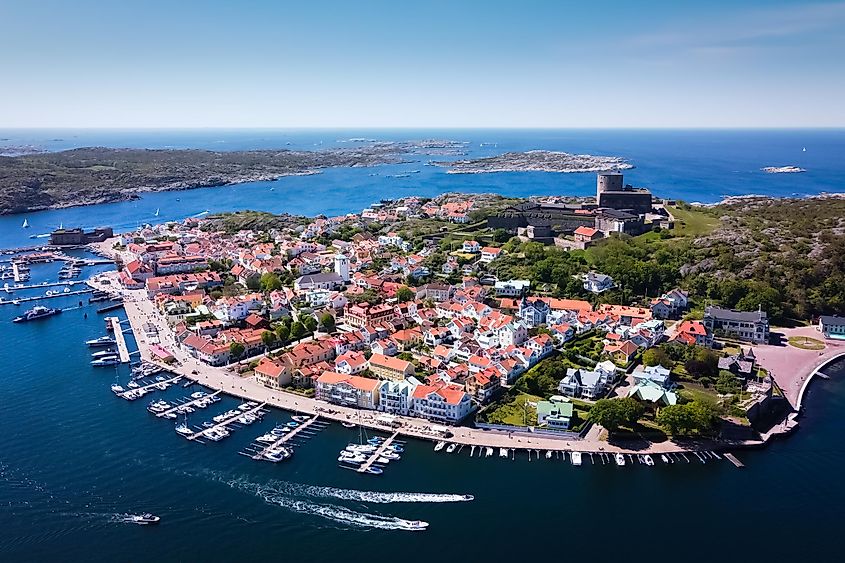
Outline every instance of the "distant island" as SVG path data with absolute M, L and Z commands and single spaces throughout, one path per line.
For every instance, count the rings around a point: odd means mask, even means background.
M 270 150 L 233 151 L 121 149 L 97 147 L 81 148 L 58 152 L 33 153 L 34 147 L 26 153 L 0 157 L 0 215 L 66 207 L 122 201 L 138 198 L 141 192 L 177 190 L 219 186 L 246 182 L 275 180 L 283 176 L 319 173 L 320 169 L 336 167 L 361 167 L 404 162 L 403 155 L 420 154 L 455 156 L 463 154 L 463 143 L 445 140 L 421 140 L 417 141 L 366 143 L 352 147 L 314 151 Z
M 630 169 L 635 167 L 621 157 L 611 156 L 600 156 L 541 150 L 533 150 L 524 152 L 509 152 L 500 155 L 469 160 L 443 161 L 432 162 L 436 166 L 449 167 L 448 174 L 467 174 L 532 171 L 566 173 L 600 172 L 605 171 Z
M 777 167 L 771 166 L 762 168 L 761 170 L 766 173 L 772 174 L 791 173 L 803 173 L 807 170 L 796 166 L 789 165 L 791 166 L 785 166 Z

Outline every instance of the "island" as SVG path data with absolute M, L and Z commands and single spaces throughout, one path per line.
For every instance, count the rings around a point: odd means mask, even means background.
M 778 167 L 772 166 L 762 168 L 761 170 L 766 173 L 771 174 L 796 173 L 803 173 L 807 170 L 793 165 L 788 166 L 782 166 Z
M 620 156 L 600 156 L 543 150 L 532 150 L 523 152 L 508 152 L 500 155 L 475 159 L 450 161 L 440 161 L 432 162 L 435 166 L 447 167 L 450 174 L 471 174 L 505 172 L 520 172 L 531 171 L 565 173 L 580 173 L 630 169 L 635 167 Z

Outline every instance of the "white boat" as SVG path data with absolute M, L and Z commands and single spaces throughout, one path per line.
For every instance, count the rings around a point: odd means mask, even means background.
M 115 356 L 118 354 L 113 350 L 103 350 L 101 351 L 95 352 L 91 355 L 92 359 L 99 359 L 104 357 Z
M 275 463 L 285 460 L 291 457 L 292 453 L 288 448 L 283 447 L 276 450 L 265 452 L 262 457 L 266 460 Z
M 385 450 L 387 451 L 382 452 L 381 457 L 383 457 L 390 460 L 397 460 L 402 459 L 400 455 L 394 452 Z
M 670 462 L 669 458 L 664 454 L 661 454 L 660 458 L 664 463 L 669 464 Z
M 155 214 L 153 214 L 157 217 L 159 216 L 160 212 L 160 208 L 157 208 Z
M 175 426 L 175 431 L 179 434 L 185 436 L 187 436 L 193 434 L 193 432 L 185 423 Z
M 446 449 L 447 453 L 451 453 L 454 452 L 457 446 L 455 443 L 450 443 Z
M 85 343 L 90 347 L 101 347 L 112 346 L 116 344 L 116 341 L 112 338 L 108 336 L 104 336 L 99 338 L 86 341 Z
M 499 451 L 499 457 L 504 457 L 506 458 L 508 454 L 508 450 L 504 448 L 500 448 Z
M 116 365 L 120 363 L 119 357 L 114 356 L 108 356 L 110 357 L 105 357 L 91 362 L 91 365 L 95 367 L 102 367 Z
M 570 459 L 573 466 L 580 466 L 582 463 L 582 453 L 580 452 L 572 452 L 570 455 Z
M 368 459 L 364 456 L 356 456 L 342 455 L 338 458 L 338 462 L 344 463 L 359 464 L 364 463 Z
M 642 459 L 647 466 L 654 466 L 654 462 L 652 457 L 649 455 L 644 455 Z
M 124 392 L 124 388 L 120 385 L 115 383 L 111 385 L 111 391 L 115 393 L 120 393 Z
M 268 443 L 273 443 L 277 441 L 279 437 L 271 433 L 270 433 L 259 436 L 256 439 L 257 442 Z
M 440 451 L 445 447 L 446 443 L 443 441 L 439 441 L 434 447 L 434 451 Z
M 406 521 L 403 527 L 405 529 L 415 531 L 420 531 L 424 530 L 428 527 L 428 523 L 423 521 Z
M 133 515 L 129 517 L 128 522 L 134 523 L 140 525 L 152 525 L 160 523 L 160 517 L 154 515 L 149 513 L 146 513 L 141 515 Z
M 494 451 L 492 447 L 486 447 L 485 453 L 487 458 L 493 455 Z
M 27 219 L 25 218 L 22 224 L 22 228 L 29 228 L 29 224 Z
M 135 389 L 139 387 L 139 385 L 138 383 L 134 381 L 130 381 L 127 386 L 131 389 Z
M 546 459 L 551 459 L 552 457 L 552 451 L 547 451 L 545 455 Z
M 616 465 L 619 466 L 623 466 L 626 464 L 624 455 L 620 453 L 616 453 L 614 457 Z

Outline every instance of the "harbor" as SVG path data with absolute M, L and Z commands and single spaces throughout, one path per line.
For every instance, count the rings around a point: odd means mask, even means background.
M 127 345 L 121 322 L 118 317 L 108 317 L 104 320 L 111 325 L 111 330 L 114 334 L 121 364 L 122 363 L 129 363 L 130 359 L 130 354 Z
M 238 409 L 234 409 L 219 417 L 219 419 L 209 426 L 194 430 L 189 430 L 181 433 L 187 440 L 203 443 L 202 439 L 208 439 L 214 441 L 218 441 L 230 435 L 229 427 L 235 425 L 238 421 L 242 424 L 250 424 L 266 413 L 266 403 L 259 404 L 252 406 L 247 403 L 243 403 L 248 408 Z M 182 427 L 187 429 L 187 425 Z
M 276 462 L 286 459 L 292 455 L 293 447 L 304 438 L 311 438 L 329 423 L 319 420 L 318 416 L 310 417 L 303 417 L 295 416 L 292 422 L 277 426 L 271 432 L 258 437 L 255 442 L 239 453 L 252 459 Z

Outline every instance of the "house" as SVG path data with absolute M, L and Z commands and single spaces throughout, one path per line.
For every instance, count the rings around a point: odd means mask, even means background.
M 736 376 L 746 380 L 754 376 L 756 372 L 756 358 L 752 349 L 750 347 L 747 353 L 741 349 L 737 354 L 719 358 L 718 365 L 719 370 L 729 371 Z
M 502 249 L 493 247 L 482 247 L 481 250 L 480 262 L 489 263 L 495 260 L 501 255 Z
M 615 370 L 611 372 L 604 367 L 596 366 L 595 370 L 588 370 L 584 368 L 568 368 L 566 376 L 559 382 L 558 389 L 563 396 L 574 397 L 591 400 L 595 400 L 602 397 L 615 376 Z
M 654 404 L 660 406 L 667 406 L 677 404 L 677 395 L 672 391 L 668 390 L 654 381 L 646 380 L 633 386 L 628 392 L 627 396 L 634 398 L 640 401 Z
M 430 299 L 435 302 L 442 302 L 448 300 L 453 287 L 447 284 L 434 283 L 430 283 L 417 288 L 416 297 L 421 300 Z
M 462 247 L 462 251 L 466 253 L 473 253 L 473 254 L 481 252 L 481 245 L 476 241 L 472 240 L 468 240 L 463 242 Z
M 603 274 L 596 273 L 591 271 L 583 276 L 583 285 L 584 289 L 592 293 L 598 294 L 613 288 L 616 285 L 611 277 Z
M 315 385 L 317 399 L 341 405 L 373 410 L 377 409 L 379 404 L 379 393 L 380 381 L 353 375 L 342 374 L 330 371 L 326 371 L 317 378 Z
M 256 381 L 265 386 L 272 389 L 279 389 L 292 383 L 292 366 L 282 361 L 263 358 L 254 371 Z
M 689 345 L 696 345 L 708 347 L 712 347 L 713 341 L 713 336 L 711 331 L 700 321 L 684 321 L 675 327 L 673 333 L 669 338 L 669 342 L 680 342 Z
M 827 338 L 845 340 L 845 317 L 824 315 L 819 318 L 819 331 Z
M 380 382 L 379 393 L 379 405 L 378 410 L 394 415 L 405 416 L 411 415 L 413 410 L 413 398 L 414 392 L 420 382 L 412 376 L 407 379 L 399 381 L 387 380 Z
M 335 360 L 335 371 L 339 373 L 350 375 L 354 375 L 366 370 L 368 366 L 368 360 L 362 352 L 350 350 L 338 356 Z
M 476 373 L 470 373 L 464 381 L 466 392 L 470 394 L 475 400 L 482 404 L 486 403 L 492 399 L 497 393 L 501 387 L 501 374 L 494 368 L 491 367 Z
M 769 340 L 769 324 L 766 312 L 760 310 L 751 312 L 742 312 L 708 305 L 705 309 L 703 324 L 715 334 L 719 334 L 758 344 L 766 344 Z
M 473 407 L 470 395 L 456 386 L 442 386 L 420 385 L 415 388 L 413 395 L 413 411 L 415 416 L 442 423 L 457 424 L 472 412 Z
M 335 289 L 343 286 L 343 280 L 341 276 L 334 272 L 324 272 L 304 275 L 296 279 L 294 283 L 294 287 L 297 292 L 316 289 Z
M 638 365 L 632 373 L 634 384 L 639 384 L 647 382 L 652 382 L 657 384 L 664 388 L 669 389 L 672 385 L 670 374 L 670 370 L 659 365 L 655 366 L 648 366 Z
M 525 297 L 520 301 L 519 312 L 519 316 L 524 323 L 530 328 L 536 327 L 547 322 L 547 317 L 550 311 L 550 305 L 546 301 L 537 299 L 535 300 L 529 300 Z
M 639 349 L 637 345 L 629 339 L 621 342 L 610 342 L 604 346 L 604 353 L 608 354 L 616 361 L 621 364 L 627 364 L 633 360 L 634 356 Z
M 393 320 L 395 316 L 395 308 L 387 304 L 371 305 L 367 303 L 363 303 L 355 305 L 348 304 L 344 311 L 344 315 L 345 323 L 350 326 L 360 328 L 389 322 Z
M 513 297 L 520 296 L 527 292 L 530 287 L 530 280 L 509 280 L 507 281 L 499 281 L 495 282 L 494 287 L 497 296 L 502 297 Z
M 569 430 L 574 409 L 573 405 L 568 398 L 558 395 L 553 395 L 548 400 L 538 401 L 536 406 L 537 420 L 537 426 L 551 429 L 562 430 Z
M 373 353 L 369 361 L 369 366 L 372 373 L 377 377 L 395 380 L 401 380 L 413 375 L 415 371 L 414 365 L 410 362 L 397 358 L 391 357 L 378 353 Z
M 597 240 L 603 238 L 603 233 L 594 228 L 585 226 L 579 226 L 573 233 L 575 241 L 588 244 Z
M 664 299 L 653 299 L 650 304 L 650 309 L 653 317 L 659 319 L 668 319 L 674 313 L 670 303 Z
M 554 343 L 552 337 L 547 334 L 539 334 L 529 339 L 525 344 L 525 347 L 532 351 L 538 360 L 544 358 L 554 350 Z

